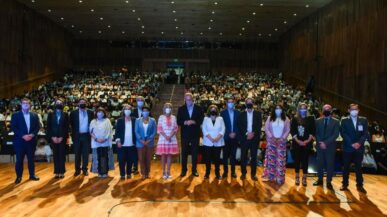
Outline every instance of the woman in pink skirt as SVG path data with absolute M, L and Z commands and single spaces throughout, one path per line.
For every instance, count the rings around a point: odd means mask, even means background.
M 168 179 L 172 178 L 170 174 L 170 170 L 172 155 L 175 155 L 179 153 L 177 140 L 176 135 L 178 128 L 176 117 L 172 113 L 172 103 L 165 103 L 163 109 L 164 114 L 160 116 L 158 122 L 157 131 L 159 135 L 159 139 L 157 145 L 156 154 L 161 156 L 162 167 L 163 173 L 163 179 Z
M 281 105 L 277 105 L 272 111 L 266 122 L 265 127 L 265 131 L 267 142 L 267 147 L 265 156 L 263 177 L 263 181 L 274 181 L 280 185 L 284 184 L 285 179 L 286 163 L 286 150 L 287 138 L 289 134 L 290 130 L 290 121 L 286 116 Z

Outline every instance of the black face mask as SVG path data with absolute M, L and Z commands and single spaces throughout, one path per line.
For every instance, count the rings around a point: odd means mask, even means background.
M 217 114 L 217 111 L 211 111 L 210 114 L 212 116 L 217 116 L 218 112 Z
M 328 110 L 324 110 L 323 113 L 324 116 L 327 117 L 331 115 L 331 111 Z
M 86 104 L 79 104 L 79 108 L 84 109 L 86 108 Z
M 61 104 L 56 104 L 55 107 L 57 110 L 62 110 L 64 106 Z
M 246 108 L 248 109 L 252 109 L 253 108 L 253 104 L 252 103 L 248 103 L 247 105 L 246 103 Z

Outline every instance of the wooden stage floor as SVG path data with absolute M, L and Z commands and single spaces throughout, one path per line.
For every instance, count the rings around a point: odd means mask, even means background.
M 316 177 L 308 177 L 308 187 L 295 187 L 294 182 L 294 174 L 293 169 L 288 169 L 286 177 L 286 183 L 281 187 L 260 181 L 254 182 L 249 179 L 243 182 L 239 179 L 215 181 L 213 173 L 209 181 L 203 181 L 204 165 L 199 166 L 200 177 L 191 177 L 179 178 L 180 167 L 177 163 L 172 166 L 173 179 L 168 181 L 161 180 L 161 164 L 157 161 L 152 163 L 152 179 L 142 181 L 138 175 L 130 180 L 120 181 L 119 177 L 118 166 L 114 172 L 110 172 L 110 178 L 100 179 L 93 174 L 86 177 L 73 177 L 73 163 L 66 164 L 68 171 L 64 180 L 53 179 L 53 165 L 46 163 L 37 163 L 36 167 L 37 175 L 42 179 L 37 182 L 28 181 L 28 172 L 26 164 L 22 184 L 17 186 L 13 184 L 15 177 L 13 164 L 0 164 L 0 216 L 4 217 L 9 216 L 67 216 L 71 217 L 106 216 L 116 217 L 121 216 L 162 216 L 207 216 L 211 217 L 246 216 L 284 216 L 288 217 L 299 216 L 373 216 L 387 216 L 387 176 L 365 175 L 365 187 L 368 191 L 367 195 L 359 194 L 356 190 L 353 176 L 351 176 L 350 191 L 345 193 L 339 191 L 342 177 L 335 177 L 333 183 L 335 192 L 328 191 L 324 188 L 311 186 Z M 262 168 L 258 168 L 258 175 L 262 175 Z M 239 166 L 237 172 L 240 176 Z

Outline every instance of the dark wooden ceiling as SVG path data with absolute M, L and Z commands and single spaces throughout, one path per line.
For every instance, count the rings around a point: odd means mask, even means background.
M 44 15 L 68 29 L 78 38 L 106 39 L 113 40 L 138 39 L 187 39 L 198 40 L 202 39 L 213 40 L 234 40 L 255 39 L 274 40 L 292 26 L 304 18 L 330 2 L 330 0 L 216 0 L 127 0 L 18 0 L 22 3 Z

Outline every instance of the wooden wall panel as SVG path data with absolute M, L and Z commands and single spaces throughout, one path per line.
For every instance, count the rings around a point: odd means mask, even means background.
M 72 35 L 62 27 L 31 9 L 13 0 L 0 0 L 0 31 L 1 35 L 0 40 L 0 97 L 6 97 L 18 94 L 37 86 L 42 83 L 53 79 L 62 76 L 65 71 L 72 67 L 71 53 L 72 41 Z
M 315 76 L 318 95 L 335 106 L 343 109 L 351 102 L 356 102 L 360 104 L 365 115 L 372 119 L 382 121 L 387 127 L 387 99 L 385 95 L 387 91 L 387 0 L 342 0 L 334 1 L 314 14 L 306 18 L 282 36 L 281 41 L 280 67 L 284 74 L 285 79 L 296 84 L 304 84 L 311 75 Z

